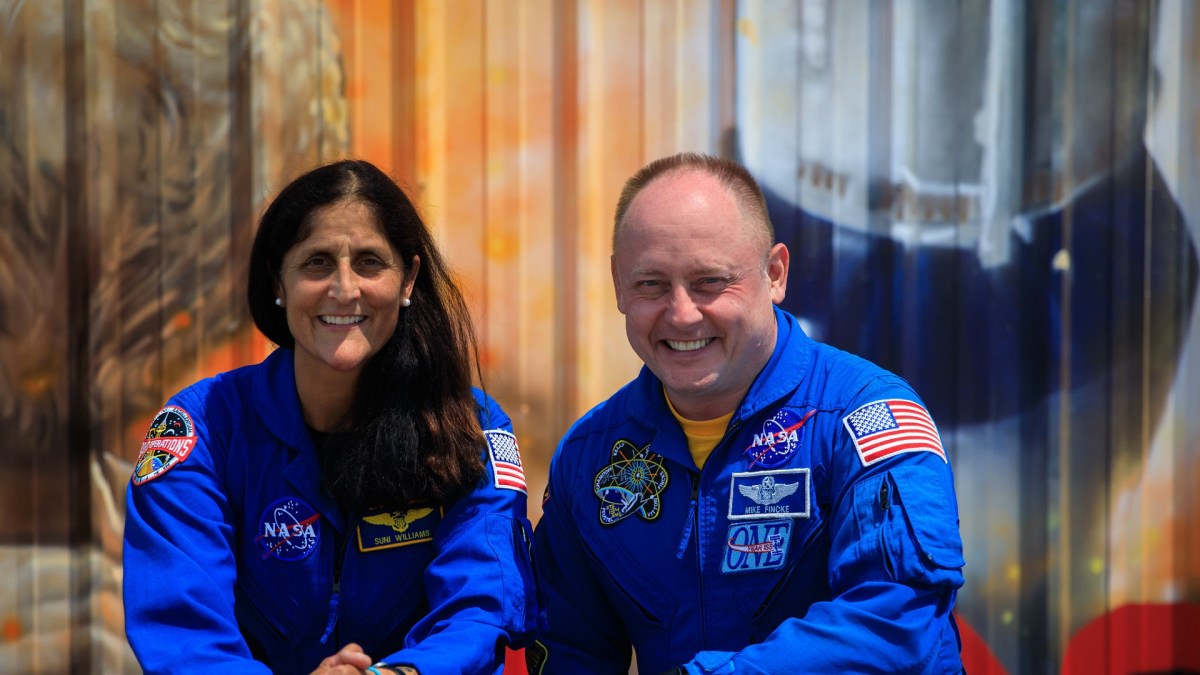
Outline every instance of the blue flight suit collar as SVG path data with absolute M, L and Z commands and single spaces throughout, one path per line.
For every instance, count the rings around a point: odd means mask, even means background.
M 774 403 L 792 394 L 808 374 L 812 366 L 815 343 L 805 334 L 794 316 L 776 306 L 774 310 L 777 329 L 775 345 L 771 358 L 758 374 L 730 422 L 732 428 Z M 632 418 L 655 430 L 655 436 L 669 434 L 661 443 L 655 443 L 655 451 L 672 460 L 687 465 L 694 464 L 681 428 L 674 420 L 665 400 L 662 382 L 644 365 L 637 378 L 632 384 L 626 412 Z
M 320 468 L 316 449 L 304 421 L 296 388 L 294 366 L 294 351 L 279 347 L 262 362 L 265 367 L 256 370 L 252 393 L 253 402 L 264 427 L 268 430 L 287 448 L 291 455 L 284 473 L 287 480 L 307 502 L 317 509 L 334 528 L 341 532 L 345 529 L 344 514 L 334 499 L 322 488 Z

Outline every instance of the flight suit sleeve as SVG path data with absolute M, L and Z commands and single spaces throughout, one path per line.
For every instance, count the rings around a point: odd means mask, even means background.
M 143 443 L 127 492 L 123 550 L 123 590 L 126 635 L 143 671 L 147 673 L 270 673 L 264 664 L 254 661 L 236 623 L 234 586 L 236 577 L 233 520 L 213 456 L 225 452 L 216 446 L 200 403 L 184 394 L 174 398 L 156 417 Z
M 737 652 L 702 652 L 685 666 L 688 673 L 869 672 L 960 673 L 958 633 L 951 613 L 957 589 L 962 586 L 964 562 L 952 473 L 934 429 L 931 447 L 896 451 L 856 445 L 855 431 L 844 421 L 860 411 L 885 414 L 884 408 L 866 408 L 890 401 L 893 413 L 905 405 L 925 408 L 907 386 L 894 383 L 865 392 L 831 431 L 837 438 L 829 461 L 831 494 L 829 576 L 832 600 L 813 604 L 804 617 L 785 620 L 762 642 Z M 885 428 L 889 422 L 872 422 Z
M 429 675 L 501 673 L 506 647 L 523 648 L 536 632 L 539 612 L 534 575 L 530 554 L 531 527 L 527 518 L 524 471 L 510 420 L 491 402 L 484 416 L 485 456 L 485 476 L 474 490 L 449 508 L 434 537 L 435 557 L 423 573 L 429 611 L 407 634 L 403 649 L 380 660 L 388 666 L 407 665 Z
M 574 523 L 571 512 L 573 501 L 579 497 L 571 479 L 570 458 L 564 449 L 571 449 L 569 433 L 552 460 L 543 514 L 534 535 L 534 555 L 538 565 L 539 583 L 545 599 L 547 625 L 535 644 L 526 651 L 529 675 L 561 675 L 587 672 L 599 675 L 628 673 L 632 654 L 631 645 L 620 618 L 596 576 L 596 569 Z

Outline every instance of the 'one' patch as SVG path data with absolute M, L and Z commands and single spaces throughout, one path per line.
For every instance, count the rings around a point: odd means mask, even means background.
M 793 521 L 789 520 L 735 523 L 729 527 L 722 565 L 722 572 L 727 573 L 746 572 L 773 569 L 782 567 L 786 559 L 788 546 L 791 538 Z
M 190 416 L 184 409 L 176 406 L 166 406 L 156 415 L 147 432 L 133 470 L 132 481 L 134 485 L 141 485 L 163 474 L 177 464 L 186 460 L 196 443 L 194 425 Z
M 297 497 L 285 497 L 274 502 L 266 508 L 260 518 L 259 529 L 256 539 L 263 549 L 262 560 L 272 557 L 285 561 L 295 561 L 305 559 L 316 550 L 320 539 L 320 514 L 310 505 Z
M 732 521 L 741 520 L 788 518 L 810 518 L 810 470 L 806 468 L 759 472 L 734 472 L 731 479 L 728 519 Z
M 432 541 L 434 531 L 442 519 L 443 513 L 442 508 L 422 507 L 409 509 L 405 511 L 384 511 L 363 516 L 357 527 L 357 544 L 360 552 L 369 552 Z

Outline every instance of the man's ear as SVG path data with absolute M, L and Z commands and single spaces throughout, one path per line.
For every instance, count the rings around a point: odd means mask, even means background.
M 786 292 L 787 280 L 790 260 L 790 256 L 786 245 L 778 242 L 772 249 L 768 257 L 766 270 L 769 281 L 771 301 L 775 304 L 780 304 L 784 299 Z
M 610 256 L 610 266 L 617 306 L 618 311 L 623 314 L 625 313 L 624 298 L 617 265 L 615 255 Z

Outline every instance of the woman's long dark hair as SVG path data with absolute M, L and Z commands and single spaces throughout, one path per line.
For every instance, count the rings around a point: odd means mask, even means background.
M 479 373 L 475 336 L 467 306 L 419 213 L 402 189 L 375 166 L 365 161 L 346 160 L 319 167 L 297 178 L 280 192 L 262 216 L 251 253 L 248 298 L 252 318 L 265 336 L 283 348 L 295 348 L 284 310 L 273 303 L 284 254 L 308 235 L 309 217 L 316 209 L 343 201 L 355 201 L 368 206 L 410 275 L 413 255 L 420 257 L 420 265 L 409 307 L 402 307 L 393 337 L 363 368 L 351 413 L 338 432 L 330 435 L 321 451 L 325 484 L 342 505 L 350 509 L 381 508 L 396 509 L 417 503 L 446 504 L 466 493 L 482 477 L 484 441 L 472 388 L 472 368 Z

